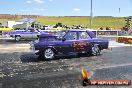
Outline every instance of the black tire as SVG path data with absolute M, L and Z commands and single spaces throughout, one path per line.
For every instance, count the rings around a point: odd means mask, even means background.
M 101 50 L 98 45 L 93 45 L 91 49 L 91 55 L 96 56 L 100 55 Z
M 19 42 L 21 40 L 21 36 L 17 35 L 19 36 L 15 36 L 15 41 Z
M 45 60 L 53 60 L 55 57 L 55 53 L 54 49 L 50 48 L 46 48 L 43 52 L 43 55 L 42 55 Z

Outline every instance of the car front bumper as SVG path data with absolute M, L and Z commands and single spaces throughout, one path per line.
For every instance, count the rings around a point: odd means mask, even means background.
M 30 51 L 36 54 L 40 51 L 39 50 L 35 50 L 34 42 L 30 42 Z

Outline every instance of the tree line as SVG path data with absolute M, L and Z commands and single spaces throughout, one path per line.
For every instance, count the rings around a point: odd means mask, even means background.
M 15 15 L 11 14 L 0 14 L 0 19 L 15 19 L 28 18 L 36 18 L 40 16 L 37 15 L 21 15 L 13 14 Z

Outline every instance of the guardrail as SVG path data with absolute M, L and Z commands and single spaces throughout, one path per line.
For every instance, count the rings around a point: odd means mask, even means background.
M 125 33 L 125 32 L 118 30 L 90 30 L 89 28 L 89 31 L 93 31 L 95 33 L 96 37 L 114 37 L 118 36 L 126 34 Z M 11 34 L 9 33 L 12 31 L 0 31 L 0 34 L 5 35 Z M 60 30 L 58 30 L 43 30 L 43 32 L 56 32 Z
M 86 29 L 95 33 L 96 37 L 114 37 L 125 34 L 121 31 L 119 30 L 94 30 Z M 58 30 L 44 30 L 44 32 L 56 32 L 60 30 Z
M 121 35 L 121 32 L 123 31 L 117 30 L 91 30 L 95 33 L 96 37 L 115 37 Z M 124 34 L 123 32 L 122 34 Z

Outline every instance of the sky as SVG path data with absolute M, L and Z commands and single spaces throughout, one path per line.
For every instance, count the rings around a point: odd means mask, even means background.
M 28 15 L 35 15 L 52 16 L 90 16 L 91 9 L 90 11 L 91 5 L 91 0 L 1 0 L 0 5 L 0 14 L 11 14 Z M 92 0 L 93 4 L 93 16 L 117 16 L 121 17 L 128 16 L 132 16 L 132 0 Z

